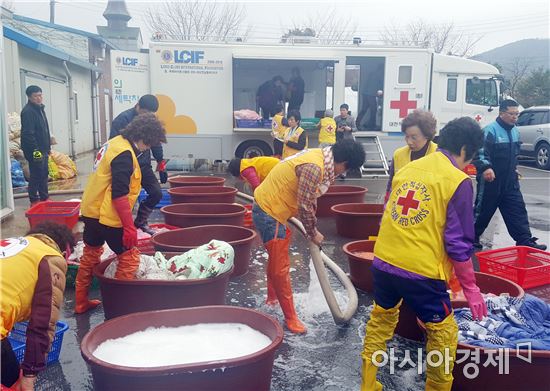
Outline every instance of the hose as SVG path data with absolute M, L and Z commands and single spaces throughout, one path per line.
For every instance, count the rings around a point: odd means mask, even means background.
M 321 248 L 310 240 L 309 247 L 315 269 L 324 295 L 334 320 L 336 324 L 340 324 L 347 323 L 356 312 L 358 304 L 358 299 L 357 292 L 351 281 L 344 271 L 333 261 L 327 255 L 322 252 Z M 337 301 L 329 281 L 325 266 L 330 269 L 346 289 L 349 298 L 346 310 L 343 313 Z M 290 221 L 306 238 L 306 232 L 301 222 L 295 218 L 291 218 Z M 255 201 L 253 197 L 244 193 L 238 192 L 237 196 L 251 202 Z

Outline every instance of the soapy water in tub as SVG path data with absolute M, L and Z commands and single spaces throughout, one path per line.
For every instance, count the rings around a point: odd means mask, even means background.
M 271 339 L 262 333 L 244 324 L 236 323 L 203 323 L 189 326 L 151 328 L 119 338 L 107 340 L 99 345 L 93 353 L 95 357 L 111 364 L 132 367 L 156 367 L 231 359 L 248 355 L 260 351 L 271 344 Z

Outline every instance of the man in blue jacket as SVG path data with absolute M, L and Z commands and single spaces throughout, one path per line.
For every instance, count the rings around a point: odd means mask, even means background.
M 136 217 L 134 221 L 135 226 L 145 232 L 152 234 L 154 233 L 148 225 L 148 219 L 154 208 L 162 198 L 162 193 L 160 185 L 152 169 L 151 160 L 151 151 L 157 163 L 156 169 L 159 173 L 160 181 L 163 184 L 167 182 L 166 162 L 163 158 L 163 147 L 159 144 L 144 152 L 138 156 L 138 161 L 140 166 L 142 178 L 141 183 L 142 187 L 147 193 L 147 198 L 140 203 Z M 113 120 L 109 139 L 119 135 L 120 133 L 137 115 L 149 112 L 155 113 L 158 109 L 159 105 L 157 98 L 153 95 L 143 95 L 139 100 L 135 107 L 122 112 Z
M 515 125 L 519 115 L 518 103 L 513 100 L 508 99 L 501 101 L 497 120 L 484 127 L 484 143 L 474 164 L 477 170 L 477 195 L 475 203 L 475 247 L 482 248 L 479 239 L 488 225 L 497 208 L 500 210 L 509 233 L 518 245 L 527 246 L 543 250 L 547 249 L 546 245 L 537 243 L 537 238 L 532 237 L 529 225 L 527 210 L 520 189 L 517 170 L 517 157 L 520 149 L 519 132 Z

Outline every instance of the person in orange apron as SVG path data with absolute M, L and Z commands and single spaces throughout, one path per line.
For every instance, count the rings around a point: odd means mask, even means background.
M 320 246 L 325 237 L 317 230 L 315 213 L 317 205 L 317 198 L 324 193 L 333 182 L 334 178 L 347 170 L 360 167 L 365 161 L 365 152 L 361 144 L 351 140 L 343 140 L 329 148 L 305 150 L 293 155 L 276 165 L 265 179 L 256 189 L 254 193 L 255 201 L 252 210 L 253 221 L 269 254 L 267 269 L 267 304 L 274 305 L 278 302 L 283 312 L 287 328 L 293 333 L 301 334 L 307 331 L 305 326 L 298 318 L 294 305 L 289 269 L 290 265 L 289 251 L 290 239 L 290 231 L 287 226 L 288 219 L 297 216 L 304 226 L 308 239 Z
M 165 129 L 154 113 L 144 113 L 134 118 L 121 134 L 107 141 L 99 151 L 95 159 L 94 170 L 89 179 L 82 197 L 81 212 L 85 225 L 83 234 L 84 248 L 76 278 L 75 293 L 75 313 L 83 313 L 99 305 L 100 300 L 88 300 L 88 291 L 91 284 L 93 268 L 100 262 L 104 243 L 107 242 L 111 250 L 117 254 L 118 264 L 115 278 L 129 280 L 134 279 L 140 260 L 140 254 L 137 248 L 137 229 L 133 222 L 132 210 L 141 189 L 141 172 L 138 160 L 139 155 L 153 146 L 166 142 Z

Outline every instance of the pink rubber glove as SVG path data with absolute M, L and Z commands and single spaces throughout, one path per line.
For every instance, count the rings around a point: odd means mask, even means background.
M 480 320 L 487 315 L 487 308 L 476 282 L 471 258 L 467 261 L 462 262 L 451 260 L 455 270 L 455 274 L 463 289 L 464 295 L 468 302 L 474 320 Z
M 123 226 L 123 244 L 126 249 L 130 249 L 136 246 L 138 242 L 137 235 L 137 230 L 134 224 L 133 219 L 132 213 L 129 201 L 128 196 L 123 196 L 112 200 L 113 205 L 118 214 Z

